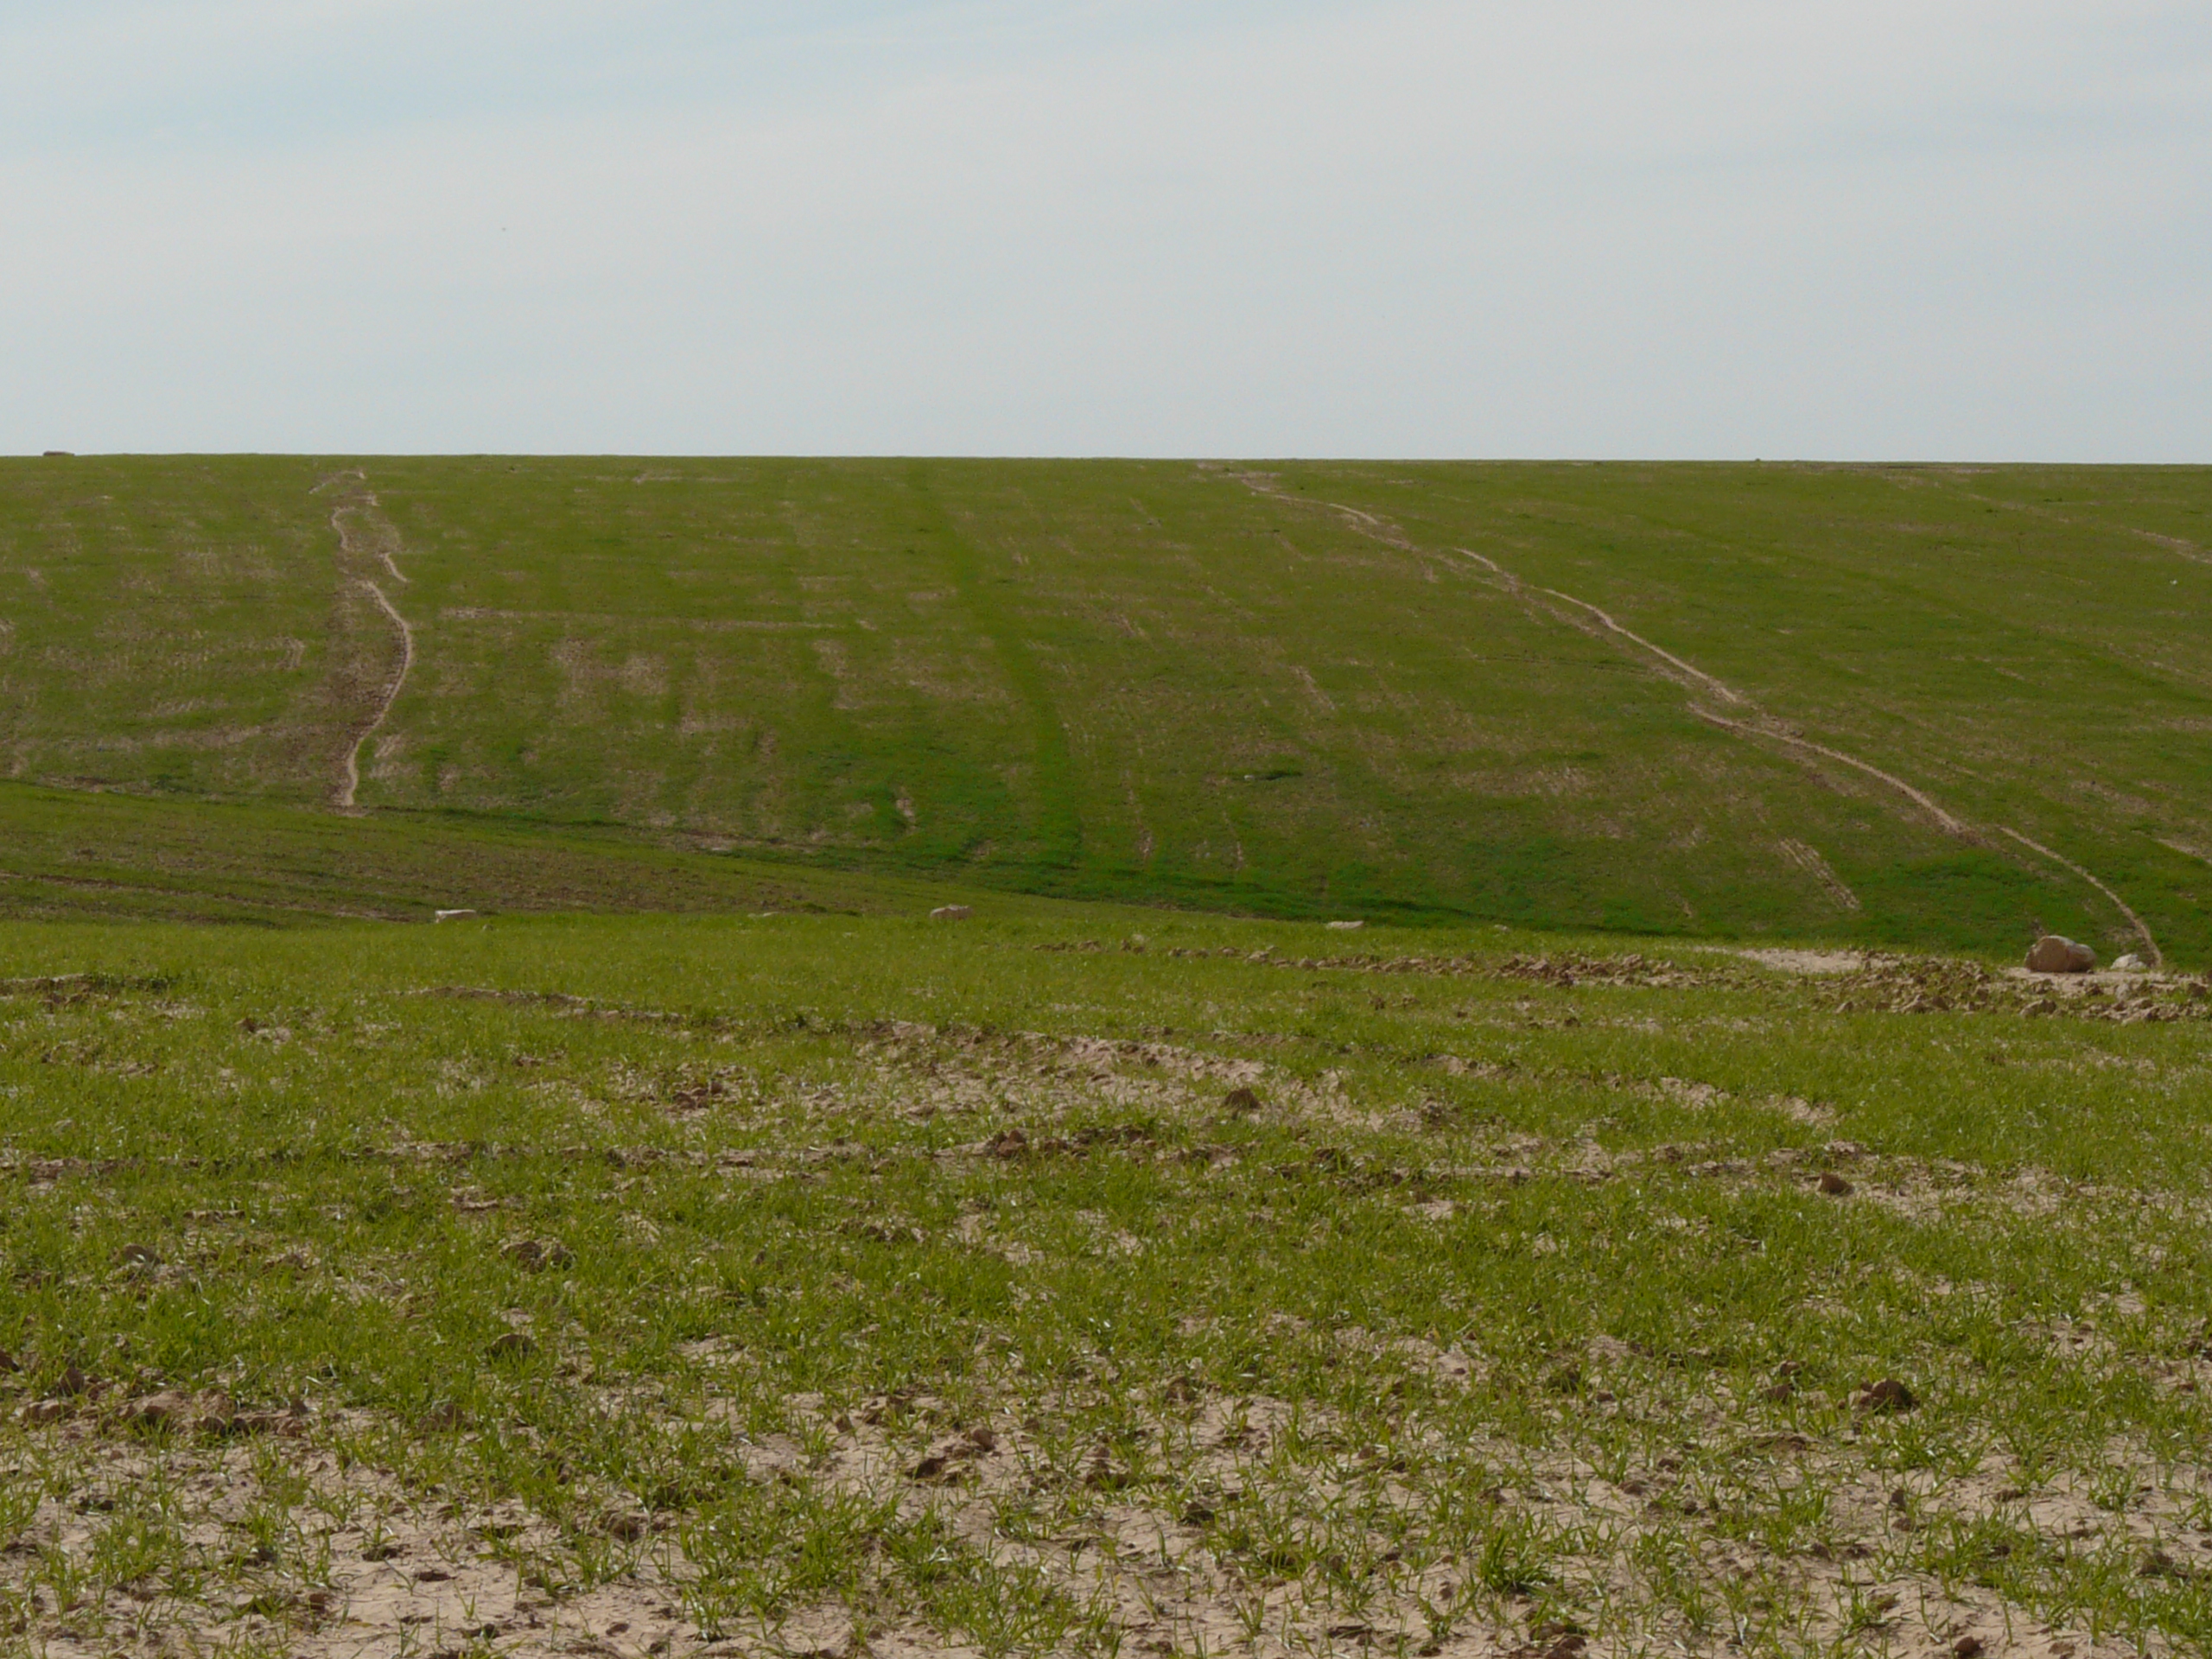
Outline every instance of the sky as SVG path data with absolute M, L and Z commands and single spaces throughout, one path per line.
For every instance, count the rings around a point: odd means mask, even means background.
M 1708 458 L 2212 462 L 2212 8 L 2201 0 L 0 0 L 0 450 Z

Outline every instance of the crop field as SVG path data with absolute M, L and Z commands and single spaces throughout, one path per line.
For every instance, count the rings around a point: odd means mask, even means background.
M 2212 474 L 2200 469 L 812 461 L 119 458 L 0 461 L 0 774 L 8 779 L 0 906 L 14 915 L 208 913 L 213 893 L 266 919 L 456 907 L 742 910 L 760 873 L 730 860 L 995 888 L 1289 918 L 1334 916 L 1999 952 L 2052 929 L 2120 952 L 2206 962 L 2212 761 Z M 238 835 L 279 855 L 238 887 Z M 504 854 L 550 836 L 539 876 Z
M 0 1647 L 48 1659 L 1346 1656 L 1620 1659 L 1672 1654 L 2105 1659 L 2212 1652 L 2212 474 L 2202 469 L 58 457 L 0 463 Z M 2014 965 L 2045 931 L 2092 942 L 2109 968 L 2056 979 Z
M 2041 981 L 1976 961 L 1442 928 L 1362 930 L 986 894 L 969 922 L 934 922 L 888 887 L 870 913 L 467 918 L 438 926 L 0 924 L 0 1632 L 36 1655 L 1447 1655 L 2202 1653 L 2212 1633 L 2210 987 L 2177 973 Z

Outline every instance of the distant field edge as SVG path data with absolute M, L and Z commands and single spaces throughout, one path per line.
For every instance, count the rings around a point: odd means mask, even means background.
M 1650 927 L 1600 915 L 1563 918 L 1409 902 L 1373 893 L 1347 904 L 1266 883 L 1177 882 L 1109 868 L 1001 866 L 953 871 L 938 863 L 744 844 L 702 850 L 699 837 L 453 810 L 338 812 L 297 804 L 195 799 L 137 791 L 0 781 L 0 919 L 214 923 L 279 928 L 361 921 L 429 922 L 441 909 L 496 914 L 734 914 L 785 912 L 918 915 L 944 904 L 1012 901 L 1288 923 L 1355 919 L 1380 926 L 1439 931 L 1489 925 L 1528 931 L 1697 943 L 1906 947 L 1928 941 L 1708 926 Z

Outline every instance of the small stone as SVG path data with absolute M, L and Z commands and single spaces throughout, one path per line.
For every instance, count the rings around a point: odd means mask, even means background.
M 1885 1378 L 1861 1390 L 1857 1403 L 1862 1410 L 1887 1413 L 1903 1413 L 1916 1409 L 1920 1402 L 1905 1383 L 1897 1378 Z
M 2147 972 L 2150 964 L 2139 955 L 2135 953 L 2126 953 L 2115 959 L 2112 965 L 2114 971 L 2124 972 Z
M 2028 953 L 2025 965 L 2031 972 L 2047 974 L 2075 974 L 2089 972 L 2096 966 L 2096 954 L 2090 946 L 2055 935 L 2047 935 L 2037 939 Z
M 1960 1637 L 1952 1645 L 1950 1650 L 1955 1659 L 1979 1659 L 1985 1650 L 1984 1644 L 1980 1638 L 1970 1635 Z
M 971 918 L 973 913 L 971 906 L 956 904 L 937 907 L 929 913 L 932 920 L 950 921 L 961 921 Z
M 1830 1171 L 1822 1173 L 1818 1180 L 1818 1189 L 1821 1193 L 1832 1196 L 1848 1196 L 1855 1191 L 1853 1183 L 1837 1173 Z
M 1363 919 L 1332 920 L 1325 925 L 1328 929 L 1333 931 L 1356 931 L 1363 929 L 1365 924 Z

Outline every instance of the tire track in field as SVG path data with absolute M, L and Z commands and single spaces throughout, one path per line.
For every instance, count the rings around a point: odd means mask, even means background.
M 332 804 L 343 810 L 355 810 L 361 749 L 385 723 L 415 662 L 415 645 L 411 627 L 392 602 L 374 574 L 379 568 L 397 585 L 409 582 L 395 560 L 402 546 L 396 529 L 383 513 L 364 472 L 356 469 L 327 477 L 315 486 L 316 493 L 337 485 L 346 486 L 330 517 L 338 538 L 340 588 L 334 620 L 334 631 L 343 630 L 350 643 L 358 618 L 351 613 L 365 598 L 379 619 L 378 632 L 385 633 L 382 665 L 365 664 L 350 653 L 333 665 L 325 689 L 340 709 L 340 724 L 346 739 L 332 792 Z
M 1857 756 L 1806 737 L 1789 725 L 1764 710 L 1748 696 L 1623 626 L 1600 607 L 1561 591 L 1526 582 L 1485 555 L 1462 547 L 1452 550 L 1490 572 L 1491 585 L 1523 600 L 1532 597 L 1554 617 L 1594 637 L 1611 636 L 1636 646 L 1661 675 L 1692 691 L 1691 714 L 1748 741 L 1767 740 L 1851 767 L 1891 788 L 1928 815 L 1946 834 L 1973 845 L 1990 844 L 1976 829 L 1908 781 Z M 1338 516 L 1355 533 L 1409 553 L 1428 553 L 1386 519 L 1343 503 L 1302 499 L 1283 490 L 1272 474 L 1232 470 L 1227 474 L 1253 492 L 1291 505 L 1320 509 Z M 2082 880 L 2114 906 L 2141 939 L 2153 967 L 2163 967 L 2163 954 L 2147 925 L 2114 889 L 2080 865 L 2009 826 L 1997 825 L 2002 834 Z M 1731 718 L 1698 702 L 1699 692 L 1707 692 L 1745 712 L 1749 718 Z
M 1692 700 L 1691 713 L 1707 722 L 1746 738 L 1763 738 L 1843 764 L 1878 780 L 1922 809 L 1948 836 L 1973 843 L 1982 840 L 1973 827 L 1906 780 L 1857 756 L 1804 737 L 1795 728 L 1765 712 L 1751 697 L 1619 624 L 1599 607 L 1555 589 L 1529 585 L 1490 558 L 1466 548 L 1453 550 L 1486 567 L 1510 592 L 1536 594 L 1563 601 L 1596 618 L 1608 632 L 1626 639 L 1665 665 L 1659 671 L 1694 691 L 1705 689 L 1748 713 L 1750 719 L 1730 718 Z
M 1085 830 L 1070 735 L 1048 669 L 1019 618 L 999 601 L 983 574 L 980 550 L 940 493 L 931 464 L 914 461 L 906 469 L 906 506 L 920 522 L 917 533 L 930 537 L 968 614 L 992 648 L 1016 704 L 1027 716 L 1035 796 L 1035 819 L 1027 828 L 1036 839 L 1039 862 L 1046 868 L 1072 869 L 1083 861 Z

